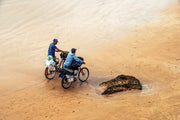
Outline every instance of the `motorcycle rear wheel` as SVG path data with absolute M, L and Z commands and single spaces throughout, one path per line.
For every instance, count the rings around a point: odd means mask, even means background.
M 72 84 L 72 82 L 68 82 L 66 75 L 64 75 L 64 77 L 62 79 L 61 84 L 64 89 L 68 89 Z

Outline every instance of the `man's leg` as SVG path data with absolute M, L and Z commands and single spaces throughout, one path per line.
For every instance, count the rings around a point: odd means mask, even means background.
M 77 70 L 79 69 L 77 68 L 81 66 L 75 61 L 73 61 L 69 68 L 70 69 Z M 77 57 L 80 59 L 83 61 L 85 60 L 81 57 Z
M 79 66 L 74 62 L 70 65 L 69 69 L 77 70 Z
M 56 55 L 53 59 L 53 60 L 57 66 L 56 59 Z

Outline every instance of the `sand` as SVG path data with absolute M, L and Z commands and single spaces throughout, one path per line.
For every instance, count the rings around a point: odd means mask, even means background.
M 155 0 L 151 0 L 152 4 L 148 1 L 141 5 L 138 1 L 134 8 L 128 1 L 114 3 L 114 0 L 106 1 L 92 1 L 80 2 L 77 0 L 72 2 L 68 1 L 58 4 L 58 1 L 50 2 L 48 0 L 36 2 L 35 0 L 29 1 L 6 0 L 8 1 L 0 1 L 0 40 L 1 44 L 0 63 L 0 120 L 72 120 L 78 119 L 81 120 L 99 120 L 103 119 L 108 120 L 121 120 L 180 120 L 180 47 L 180 5 L 179 1 L 175 3 L 171 1 L 159 2 L 159 5 Z M 90 71 L 90 77 L 86 83 L 75 82 L 69 90 L 64 90 L 61 86 L 61 79 L 57 77 L 53 80 L 49 81 L 45 78 L 44 73 L 45 66 L 44 61 L 47 54 L 47 49 L 49 44 L 55 36 L 61 40 L 57 46 L 64 50 L 68 50 L 72 47 L 78 48 L 77 54 L 85 58 L 86 64 Z M 107 96 L 100 95 L 101 89 L 98 84 L 120 74 L 125 74 L 134 76 L 142 81 L 143 87 L 142 91 L 137 90 L 117 93 Z M 128 9 L 123 6 L 132 6 L 131 12 L 122 12 Z M 133 22 L 131 16 L 134 16 L 135 22 Z M 144 12 L 139 15 L 140 10 Z M 119 17 L 124 16 L 125 18 Z

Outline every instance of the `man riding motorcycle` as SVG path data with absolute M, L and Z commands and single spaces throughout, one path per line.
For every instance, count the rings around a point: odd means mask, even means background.
M 76 57 L 76 55 L 75 54 L 77 49 L 73 48 L 71 49 L 71 53 L 69 53 L 65 61 L 64 66 L 66 68 L 74 70 L 77 70 L 79 66 L 80 67 L 83 63 L 84 64 L 86 63 L 82 60 L 85 60 L 81 57 Z

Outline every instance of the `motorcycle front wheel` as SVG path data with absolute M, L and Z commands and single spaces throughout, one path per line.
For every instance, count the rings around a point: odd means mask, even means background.
M 81 82 L 85 82 L 89 77 L 89 72 L 88 68 L 84 67 L 82 68 L 81 68 L 78 74 L 78 77 Z
M 50 80 L 54 78 L 56 74 L 56 70 L 55 66 L 51 65 L 50 66 L 45 68 L 45 77 Z

